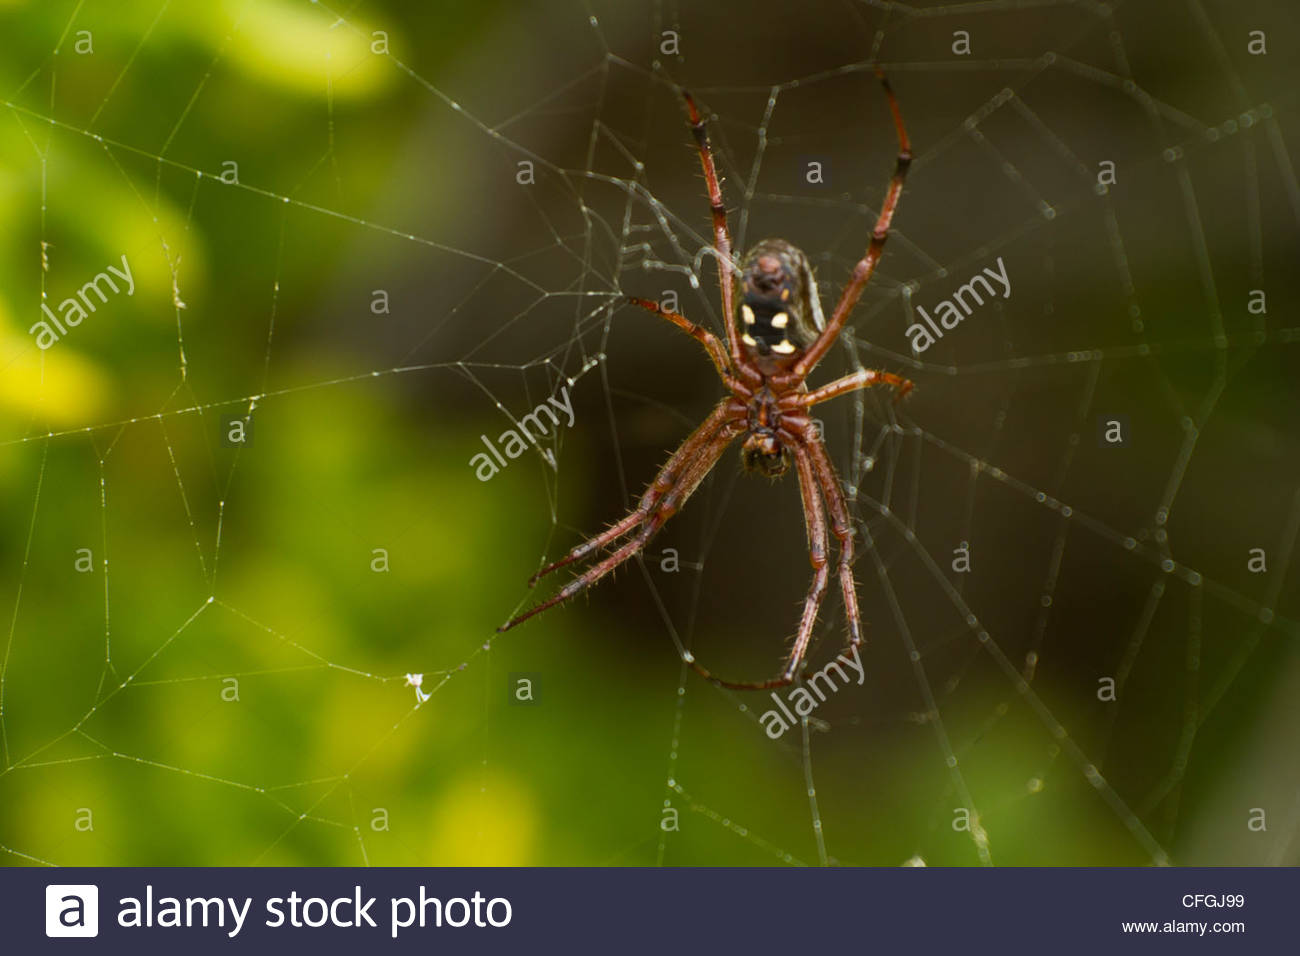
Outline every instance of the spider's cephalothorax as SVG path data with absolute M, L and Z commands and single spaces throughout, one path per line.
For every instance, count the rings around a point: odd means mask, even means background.
M 555 596 L 529 609 L 498 629 L 504 631 L 582 592 L 644 549 L 647 542 L 683 505 L 734 440 L 743 435 L 742 460 L 748 470 L 775 478 L 794 466 L 798 475 L 813 575 L 792 649 L 779 676 L 762 682 L 733 682 L 716 678 L 686 650 L 682 658 L 699 673 L 720 686 L 741 689 L 765 689 L 793 683 L 807 652 L 829 577 L 828 538 L 833 534 L 839 545 L 838 574 L 851 648 L 862 644 L 855 583 L 852 576 L 854 526 L 831 459 L 809 410 L 818 403 L 879 383 L 894 386 L 900 399 L 913 384 L 894 374 L 864 368 L 810 391 L 805 380 L 837 339 L 880 258 L 911 159 L 910 146 L 896 99 L 881 75 L 899 142 L 898 159 L 868 246 L 841 294 L 829 321 L 824 320 L 807 256 L 780 238 L 761 241 L 747 255 L 737 275 L 721 190 L 704 123 L 691 96 L 684 94 L 708 189 L 726 330 L 726 345 L 704 328 L 650 300 L 633 298 L 629 301 L 668 320 L 698 340 L 707 351 L 728 393 L 660 470 L 633 510 L 602 533 L 586 540 L 533 576 L 530 582 L 608 547 L 612 552 L 564 585 Z M 733 310 L 737 278 L 743 288 L 739 312 Z
M 757 244 L 747 255 L 742 266 L 743 296 L 740 309 L 742 343 L 756 355 L 759 367 L 771 374 L 789 366 L 802 351 L 814 341 L 825 325 L 811 268 L 803 252 L 783 239 L 768 239 Z

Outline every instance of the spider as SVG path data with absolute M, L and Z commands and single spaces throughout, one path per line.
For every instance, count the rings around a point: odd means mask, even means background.
M 808 412 L 811 406 L 857 390 L 881 384 L 896 388 L 896 402 L 912 390 L 912 382 L 887 372 L 862 369 L 810 391 L 805 380 L 836 340 L 880 259 L 912 156 L 899 106 L 886 78 L 879 73 L 900 145 L 896 164 L 866 252 L 853 271 L 828 322 L 824 318 L 808 258 L 783 239 L 761 240 L 744 258 L 738 274 L 743 287 L 738 324 L 733 299 L 736 270 L 721 189 L 705 125 L 691 95 L 683 91 L 690 126 L 697 145 L 710 202 L 727 346 L 705 328 L 653 301 L 632 297 L 626 301 L 672 322 L 704 346 L 729 394 L 663 465 L 634 510 L 600 534 L 586 540 L 530 578 L 530 588 L 542 577 L 606 548 L 613 552 L 575 577 L 555 594 L 497 629 L 502 632 L 579 594 L 643 550 L 649 540 L 685 503 L 734 440 L 744 435 L 740 456 L 746 470 L 776 479 L 793 463 L 799 481 L 813 575 L 794 642 L 779 676 L 763 681 L 728 681 L 711 674 L 686 650 L 682 657 L 698 673 L 718 686 L 759 691 L 793 683 L 806 655 L 828 581 L 828 512 L 831 532 L 839 544 L 838 577 L 842 592 L 851 650 L 863 643 L 853 571 L 855 531 L 840 483 L 819 431 Z

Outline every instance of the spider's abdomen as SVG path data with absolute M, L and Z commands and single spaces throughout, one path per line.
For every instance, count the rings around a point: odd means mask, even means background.
M 761 357 L 776 360 L 791 359 L 812 343 L 824 325 L 810 265 L 802 252 L 785 240 L 769 239 L 757 244 L 746 256 L 743 266 L 744 294 L 740 308 L 740 329 L 743 342 Z
M 755 348 L 760 355 L 783 354 L 793 354 L 800 346 L 791 339 L 789 308 L 779 301 L 771 301 L 758 296 L 747 295 L 741 306 L 742 323 L 742 341 L 748 346 Z

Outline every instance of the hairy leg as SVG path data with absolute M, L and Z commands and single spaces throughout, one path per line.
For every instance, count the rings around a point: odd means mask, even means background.
M 792 369 L 792 378 L 803 379 L 824 356 L 837 337 L 875 269 L 881 255 L 901 194 L 906 174 L 912 160 L 911 147 L 896 99 L 885 76 L 880 75 L 892 114 L 900 147 L 894 171 L 865 255 L 858 263 L 825 328 Z
M 636 508 L 611 527 L 574 547 L 563 557 L 535 573 L 528 581 L 530 587 L 543 577 L 570 564 L 602 548 L 631 531 L 647 519 L 662 496 L 668 493 L 677 482 L 681 472 L 694 456 L 709 443 L 724 422 L 737 411 L 730 401 L 723 401 L 679 447 L 661 468 L 643 494 Z
M 806 596 L 799 626 L 792 648 L 779 675 L 774 678 L 758 682 L 736 682 L 724 680 L 715 676 L 695 660 L 694 655 L 688 652 L 685 658 L 694 670 L 715 684 L 731 689 L 746 690 L 771 689 L 788 685 L 793 682 L 806 655 L 828 582 L 828 535 L 822 497 L 812 463 L 807 453 L 801 446 L 795 445 L 792 450 L 800 485 L 809 550 L 809 559 L 813 569 L 813 578 Z
M 663 309 L 657 302 L 637 297 L 629 297 L 629 302 L 666 319 L 685 331 L 704 346 L 724 383 L 730 390 L 735 391 L 735 379 L 731 371 L 731 364 L 721 343 L 712 333 L 678 313 Z
M 623 563 L 641 551 L 649 540 L 682 506 L 710 471 L 731 441 L 747 427 L 744 422 L 732 420 L 726 422 L 688 455 L 681 455 L 692 442 L 688 441 L 670 461 L 682 461 L 678 475 L 665 478 L 666 490 L 656 491 L 661 478 L 648 490 L 638 511 L 647 510 L 640 531 L 606 558 L 590 567 L 567 584 L 552 598 L 540 603 L 498 628 L 499 632 L 508 630 L 539 613 L 564 602 L 590 587 Z M 628 518 L 614 527 L 621 527 Z M 664 477 L 665 466 L 659 476 Z M 581 548 L 587 548 L 587 541 Z
M 719 179 L 708 138 L 706 125 L 700 115 L 693 99 L 687 91 L 681 91 L 687 107 L 692 132 L 696 141 L 708 192 L 713 223 L 714 247 L 718 255 L 718 268 L 723 315 L 730 353 L 737 360 L 742 353 L 739 336 L 736 326 L 733 300 L 734 280 L 731 242 Z
M 839 544 L 840 552 L 838 571 L 844 603 L 850 647 L 858 647 L 862 641 L 856 586 L 852 573 L 855 531 L 840 482 L 822 440 L 814 430 L 810 429 L 806 434 L 806 445 L 816 479 L 825 498 L 831 521 L 831 529 Z
M 895 403 L 902 400 L 914 388 L 914 384 L 909 380 L 893 374 L 869 369 L 861 369 L 856 372 L 841 378 L 800 396 L 800 405 L 808 407 L 857 390 L 879 385 L 887 385 L 896 389 Z

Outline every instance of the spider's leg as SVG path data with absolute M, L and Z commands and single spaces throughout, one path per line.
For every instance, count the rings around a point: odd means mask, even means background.
M 809 549 L 809 557 L 814 573 L 805 601 L 798 632 L 784 667 L 777 677 L 761 682 L 738 682 L 722 680 L 700 665 L 689 652 L 686 660 L 695 671 L 716 685 L 736 690 L 763 690 L 786 686 L 793 682 L 807 652 L 828 581 L 828 543 L 827 524 L 817 477 L 807 451 L 798 444 L 792 448 L 801 491 Z
M 826 518 L 822 503 L 822 497 L 807 450 L 796 444 L 792 450 L 800 485 L 809 549 L 809 559 L 815 573 L 805 600 L 804 609 L 796 638 L 782 675 L 787 682 L 794 678 L 806 654 L 823 597 L 827 588 L 828 566 L 827 556 L 828 542 Z
M 721 343 L 712 333 L 678 313 L 663 309 L 657 302 L 637 297 L 629 297 L 628 301 L 632 304 L 665 318 L 700 342 L 708 353 L 720 376 L 728 387 L 732 388 L 734 381 L 729 360 Z
M 902 190 L 906 174 L 912 160 L 911 146 L 903 122 L 898 104 L 887 80 L 880 75 L 892 114 L 900 147 L 894 171 L 865 255 L 857 264 L 826 327 L 798 360 L 792 370 L 792 377 L 799 378 L 805 377 L 827 352 L 837 337 L 879 261 Z
M 537 614 L 568 600 L 597 582 L 620 565 L 641 551 L 649 540 L 682 506 L 707 475 L 730 442 L 747 427 L 743 421 L 730 420 L 707 436 L 702 448 L 695 448 L 690 455 L 681 457 L 684 462 L 678 476 L 669 479 L 672 486 L 665 492 L 655 492 L 659 477 L 643 498 L 643 505 L 648 498 L 656 501 L 638 533 L 607 557 L 571 580 L 553 597 L 537 605 L 498 628 L 498 632 L 508 630 Z M 696 432 L 671 461 L 676 461 L 700 433 Z M 728 408 L 725 402 L 719 410 Z
M 827 453 L 822 439 L 811 426 L 803 437 L 817 482 L 825 498 L 831 521 L 831 529 L 839 544 L 840 552 L 838 571 L 843 597 L 850 649 L 862 645 L 862 638 L 856 588 L 852 572 L 852 563 L 854 559 L 854 528 L 838 476 Z
M 577 545 L 563 557 L 535 573 L 528 581 L 530 588 L 541 578 L 602 548 L 631 531 L 648 518 L 657 502 L 675 485 L 686 464 L 715 434 L 722 422 L 736 413 L 730 402 L 723 401 L 686 440 L 660 469 L 655 478 L 643 494 L 637 507 L 621 520 L 605 531 Z
M 739 334 L 736 328 L 733 304 L 734 284 L 731 242 L 719 179 L 707 133 L 706 125 L 700 115 L 693 99 L 687 91 L 681 91 L 687 107 L 691 127 L 698 149 L 709 196 L 714 232 L 714 246 L 718 259 L 718 270 L 723 313 L 729 349 L 733 358 L 737 359 L 742 355 Z
M 914 387 L 914 383 L 909 380 L 893 374 L 869 369 L 861 369 L 856 372 L 841 378 L 800 396 L 800 404 L 808 407 L 860 389 L 868 388 L 877 385 L 888 385 L 896 389 L 895 402 L 901 401 Z
M 645 520 L 647 514 L 639 507 L 618 522 L 600 534 L 586 540 L 571 550 L 563 557 L 538 571 L 528 579 L 528 584 L 531 588 L 543 577 L 572 563 L 620 538 Z

